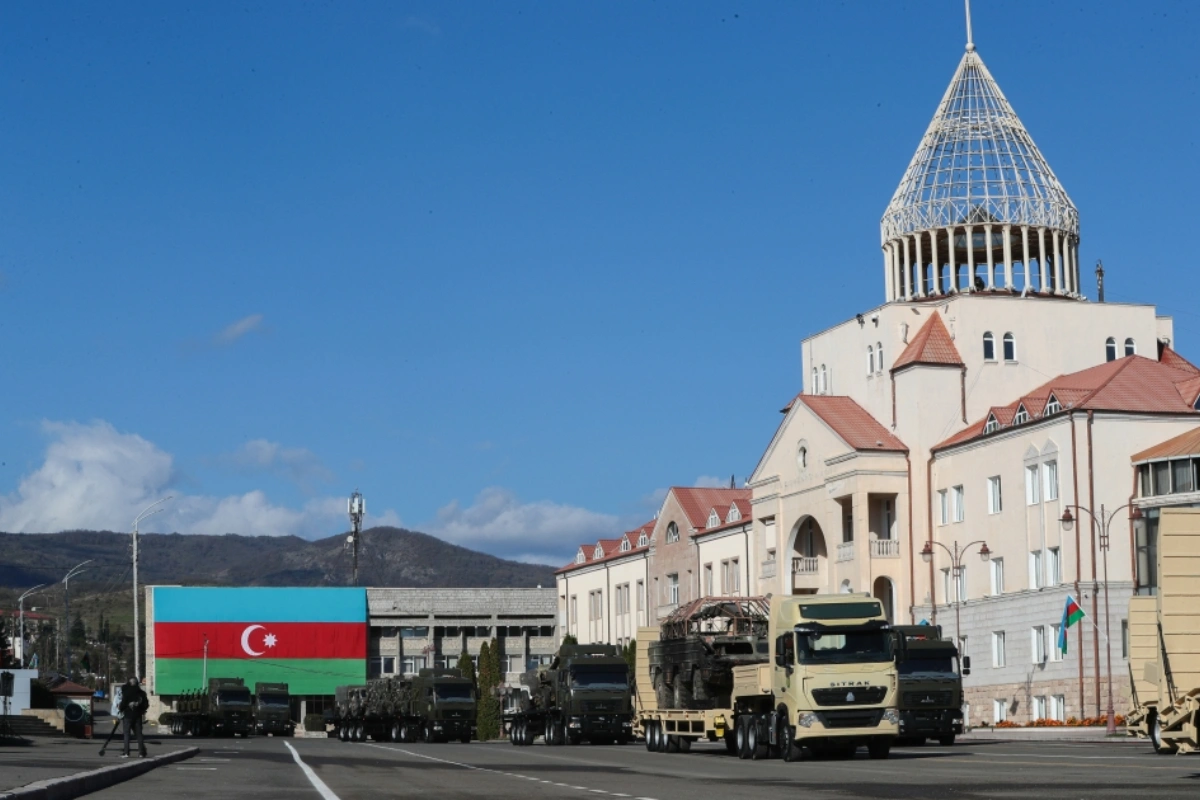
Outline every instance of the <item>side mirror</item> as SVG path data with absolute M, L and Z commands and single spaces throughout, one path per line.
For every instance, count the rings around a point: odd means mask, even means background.
M 962 659 L 962 674 L 965 676 L 970 675 L 971 669 L 971 660 L 969 656 L 964 656 Z
M 785 674 L 790 677 L 793 673 L 793 667 L 790 665 L 785 665 L 784 670 L 785 668 Z

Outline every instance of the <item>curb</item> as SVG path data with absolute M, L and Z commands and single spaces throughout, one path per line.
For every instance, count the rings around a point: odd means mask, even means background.
M 199 747 L 190 747 L 159 756 L 137 760 L 57 778 L 43 780 L 5 791 L 0 791 L 0 800 L 68 800 L 124 782 L 161 766 L 190 758 L 199 753 Z

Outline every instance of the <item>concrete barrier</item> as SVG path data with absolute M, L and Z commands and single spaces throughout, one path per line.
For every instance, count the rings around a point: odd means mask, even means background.
M 200 752 L 198 747 L 190 747 L 159 756 L 135 759 L 119 764 L 57 778 L 40 781 L 10 790 L 0 792 L 0 800 L 68 800 L 118 784 L 162 766 L 191 758 Z

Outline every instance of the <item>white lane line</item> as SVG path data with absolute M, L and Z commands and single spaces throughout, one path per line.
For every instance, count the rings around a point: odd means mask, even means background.
M 1107 755 L 1099 756 L 1065 755 L 1037 754 L 1018 754 L 981 753 L 973 755 L 983 756 L 989 758 L 993 757 L 1008 758 L 1031 758 L 1054 759 L 1077 760 L 1133 760 L 1143 761 L 1148 760 L 1141 756 L 1111 756 Z
M 299 765 L 305 775 L 324 800 L 341 800 L 334 792 L 332 792 L 329 788 L 301 758 L 295 748 L 289 742 L 283 742 L 291 753 L 295 762 Z
M 178 770 L 191 771 L 215 771 L 218 769 L 215 767 L 207 767 L 185 766 L 180 766 L 175 768 Z
M 463 763 L 440 758 L 398 748 L 367 743 L 366 746 L 407 755 L 440 763 L 456 766 L 467 769 L 503 776 L 523 779 L 543 783 L 553 783 L 541 779 Z M 554 782 L 553 785 L 591 793 L 604 794 L 611 794 L 605 790 L 591 789 L 586 787 Z M 649 797 L 640 797 L 636 800 L 656 800 Z M 627 794 L 616 794 L 620 797 L 631 797 Z

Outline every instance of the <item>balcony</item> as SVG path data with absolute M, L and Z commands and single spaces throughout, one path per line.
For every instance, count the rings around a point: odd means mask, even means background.
M 823 562 L 827 559 L 823 556 L 801 556 L 792 558 L 791 570 L 792 574 L 791 584 L 793 590 L 805 590 L 820 589 L 824 582 L 823 573 Z
M 871 558 L 900 558 L 900 544 L 898 539 L 873 539 L 870 543 Z
M 819 557 L 794 557 L 792 560 L 792 575 L 817 575 L 819 567 Z
M 854 560 L 854 541 L 839 544 L 837 547 L 836 558 L 836 562 L 840 563 Z

